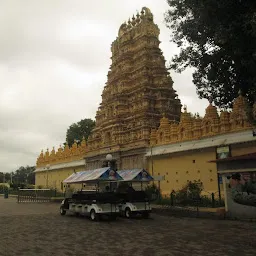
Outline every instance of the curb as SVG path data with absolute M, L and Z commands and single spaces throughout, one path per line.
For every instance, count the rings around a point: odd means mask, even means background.
M 251 219 L 245 218 L 237 218 L 228 216 L 228 214 L 222 212 L 217 210 L 222 208 L 215 208 L 217 212 L 205 211 L 200 211 L 200 207 L 197 212 L 196 207 L 183 207 L 185 208 L 180 207 L 164 206 L 165 207 L 155 205 L 153 206 L 152 207 L 152 211 L 153 213 L 165 216 L 179 217 L 198 218 L 206 219 L 221 220 L 239 221 L 246 222 L 256 222 L 256 218 L 249 218 Z

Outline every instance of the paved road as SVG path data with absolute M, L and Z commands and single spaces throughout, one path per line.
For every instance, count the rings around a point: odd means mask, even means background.
M 210 220 L 168 217 L 166 216 L 160 216 L 152 214 L 152 219 L 145 220 L 141 219 L 127 220 L 121 218 L 113 222 L 104 221 L 100 222 L 92 222 L 85 218 L 79 218 L 72 216 L 60 216 L 58 213 L 58 204 L 17 204 L 14 199 L 6 199 L 0 198 L 0 256 L 42 256 L 59 255 L 63 256 L 96 255 L 122 255 L 173 256 L 190 255 L 205 256 L 246 255 L 251 256 L 256 255 L 256 223 L 216 220 Z

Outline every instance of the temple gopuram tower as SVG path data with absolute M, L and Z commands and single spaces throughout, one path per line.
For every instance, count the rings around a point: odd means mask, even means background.
M 105 160 L 106 154 L 110 153 L 117 161 L 118 168 L 140 168 L 144 166 L 144 157 L 146 149 L 150 143 L 150 133 L 152 128 L 158 128 L 160 119 L 163 115 L 170 120 L 179 121 L 181 110 L 181 105 L 173 86 L 173 82 L 165 65 L 165 60 L 159 46 L 160 42 L 159 37 L 160 30 L 153 20 L 153 16 L 151 12 L 148 8 L 144 7 L 141 12 L 121 25 L 116 40 L 111 44 L 112 62 L 108 75 L 108 79 L 102 94 L 102 101 L 96 114 L 96 125 L 87 143 L 86 163 L 87 169 L 101 167 L 103 161 Z

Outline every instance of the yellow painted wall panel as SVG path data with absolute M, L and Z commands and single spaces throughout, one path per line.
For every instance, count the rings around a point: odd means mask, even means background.
M 40 186 L 45 188 L 46 186 L 47 188 L 47 176 L 48 174 L 48 187 L 54 189 L 56 188 L 59 191 L 63 190 L 62 189 L 61 185 L 63 181 L 64 180 L 74 172 L 74 170 L 77 172 L 84 170 L 84 165 L 77 167 L 62 168 L 64 169 L 49 170 L 47 174 L 47 171 L 40 172 L 36 172 L 35 178 L 36 182 L 35 183 L 37 187 Z
M 176 191 L 181 189 L 189 181 L 193 181 L 195 180 L 203 182 L 204 190 L 209 193 L 218 191 L 217 170 L 215 163 L 208 163 L 208 161 L 216 158 L 216 154 L 214 149 L 210 149 L 212 150 L 207 150 L 195 152 L 182 152 L 182 153 L 163 156 L 155 156 L 153 159 L 153 167 L 154 175 L 160 175 L 165 176 L 165 180 L 160 183 L 161 190 L 163 194 L 169 195 L 173 189 Z M 152 174 L 152 163 L 150 158 L 148 164 L 148 169 Z

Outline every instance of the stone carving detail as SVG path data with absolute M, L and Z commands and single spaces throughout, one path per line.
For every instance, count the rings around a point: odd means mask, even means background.
M 247 108 L 248 108 L 246 99 L 239 92 L 239 96 L 234 100 L 233 107 L 232 111 L 230 113 L 226 111 L 222 111 L 220 115 L 219 115 L 216 107 L 212 104 L 211 98 L 209 101 L 209 105 L 206 109 L 205 117 L 200 118 L 198 114 L 194 116 L 187 112 L 186 106 L 183 111 L 185 112 L 181 113 L 181 118 L 179 123 L 175 122 L 171 122 L 169 125 L 169 120 L 164 116 L 160 121 L 160 125 L 157 130 L 153 129 L 151 131 L 150 142 L 150 146 L 166 144 L 191 140 L 196 140 L 204 137 L 208 137 L 226 133 L 250 129 L 251 127 L 248 121 L 247 112 Z M 253 112 L 256 116 L 256 102 L 253 107 Z M 167 129 L 169 129 L 169 133 L 166 133 Z M 165 136 L 165 134 L 169 134 L 169 136 Z
M 233 110 L 230 114 L 230 119 L 231 129 L 234 130 L 242 130 L 245 128 L 249 128 L 250 126 L 250 125 L 247 119 L 247 114 L 248 104 L 246 98 L 242 96 L 241 92 L 240 90 L 239 95 L 235 100 L 233 104 Z

